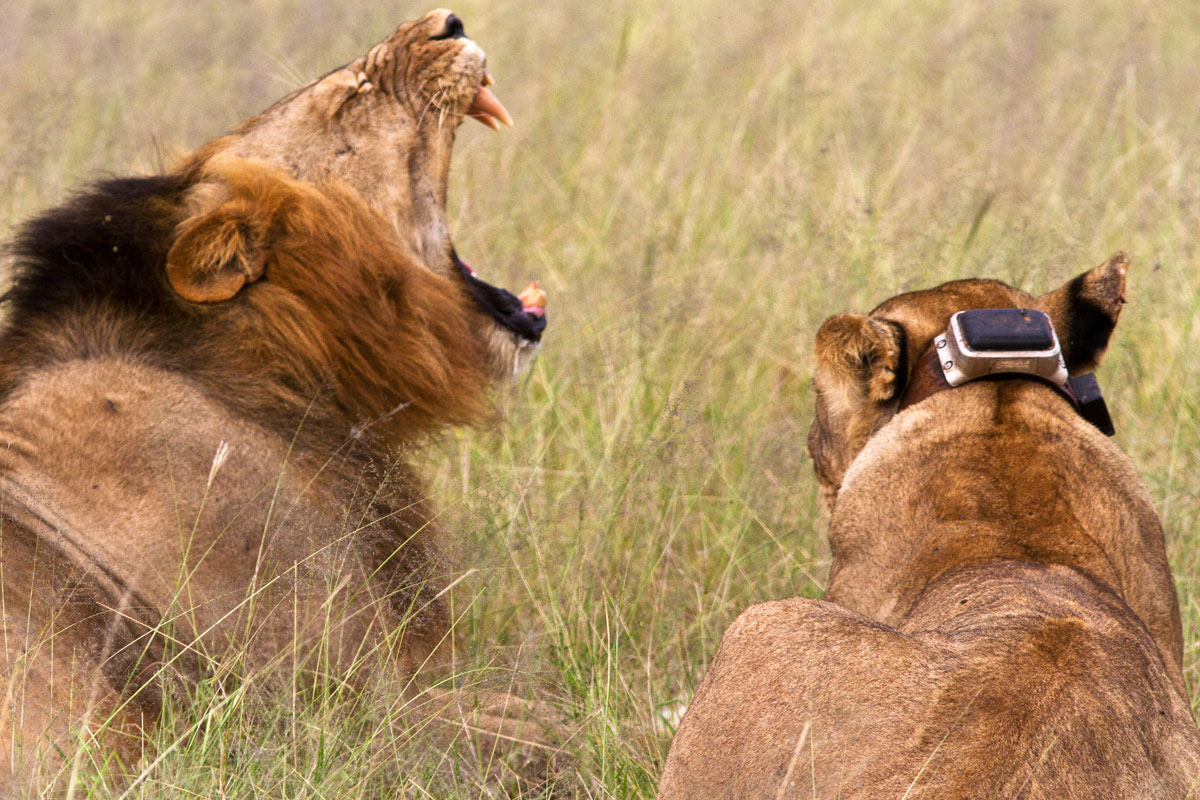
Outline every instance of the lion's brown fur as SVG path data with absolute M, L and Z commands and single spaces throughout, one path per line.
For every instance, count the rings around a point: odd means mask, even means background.
M 815 467 L 834 511 L 829 530 L 833 561 L 825 602 L 796 599 L 754 606 L 733 623 L 671 747 L 660 788 L 661 798 L 742 798 L 1183 797 L 1200 785 L 1200 739 L 1183 683 L 1180 617 L 1160 522 L 1128 459 L 1049 387 L 1027 380 L 971 383 L 898 410 L 912 366 L 954 311 L 979 307 L 1035 307 L 1047 311 L 1059 333 L 1069 369 L 1080 373 L 1099 363 L 1123 304 L 1127 261 L 1120 255 L 1040 299 L 993 281 L 961 281 L 892 298 L 867 316 L 838 314 L 823 325 L 816 342 L 817 415 L 809 441 Z
M 13 320 L 0 359 L 4 376 L 20 374 L 38 363 L 64 359 L 81 350 L 121 350 L 141 343 L 165 364 L 179 364 L 210 388 L 211 393 L 249 417 L 338 443 L 353 430 L 375 423 L 390 431 L 390 441 L 411 440 L 439 427 L 476 422 L 485 410 L 490 369 L 479 330 L 487 323 L 458 283 L 419 268 L 384 231 L 381 218 L 347 189 L 335 183 L 318 188 L 282 178 L 267 167 L 227 158 L 210 167 L 203 179 L 217 182 L 229 195 L 215 210 L 239 214 L 238 228 L 260 231 L 255 257 L 266 258 L 265 279 L 249 285 L 235 302 L 226 305 L 187 303 L 173 297 L 163 278 L 149 273 L 139 291 L 158 293 L 151 316 L 121 307 L 122 298 L 80 294 L 65 312 L 30 320 L 19 306 L 22 295 L 44 291 L 32 275 L 20 275 Z M 184 245 L 197 215 L 188 205 L 183 191 L 172 209 L 164 197 L 144 201 L 161 232 L 173 228 Z M 166 253 L 168 267 L 173 257 L 195 262 L 214 257 L 205 250 L 229 248 L 229 241 L 210 230 L 199 242 Z M 82 225 L 101 211 L 84 198 L 59 213 L 61 224 L 68 225 L 72 207 Z M 109 230 L 103 234 L 120 251 L 128 232 Z M 404 413 L 380 419 L 402 403 Z
M 213 312 L 207 337 L 214 376 L 234 383 L 222 392 L 251 416 L 255 409 L 272 409 L 272 417 L 296 417 L 307 407 L 316 424 L 333 426 L 335 437 L 350 432 L 350 427 L 377 424 L 389 431 L 391 442 L 410 440 L 437 427 L 477 422 L 483 411 L 490 376 L 483 342 L 477 332 L 485 323 L 483 315 L 474 309 L 461 284 L 419 268 L 385 235 L 382 217 L 363 206 L 356 194 L 338 183 L 318 188 L 282 179 L 260 166 L 237 161 L 205 173 L 230 185 L 231 198 L 222 205 L 246 210 L 243 226 L 265 232 L 261 249 L 270 255 L 265 280 L 247 290 L 244 304 Z M 326 413 L 311 400 L 327 389 L 332 404 Z M 183 257 L 190 262 L 206 258 L 202 252 L 189 252 Z M 221 246 L 215 237 L 206 237 L 201 246 Z M 383 420 L 398 404 L 406 404 L 401 412 Z M 189 221 L 182 222 L 180 238 L 187 237 Z

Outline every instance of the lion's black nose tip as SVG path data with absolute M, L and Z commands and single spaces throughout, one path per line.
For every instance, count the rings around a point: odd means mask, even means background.
M 462 38 L 466 36 L 464 26 L 460 18 L 451 13 L 446 19 L 444 32 L 431 38 L 436 40 Z

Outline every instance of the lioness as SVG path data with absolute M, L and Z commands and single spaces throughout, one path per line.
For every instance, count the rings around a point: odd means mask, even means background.
M 1127 260 L 1121 254 L 1039 299 L 996 281 L 964 280 L 891 298 L 866 316 L 842 313 L 826 321 L 815 339 L 817 412 L 808 443 L 819 481 L 833 510 L 830 532 L 833 561 L 826 602 L 795 599 L 756 605 L 733 622 L 675 738 L 660 785 L 660 798 L 1007 798 L 1186 797 L 1200 785 L 1200 738 L 1182 682 L 1180 617 L 1159 520 L 1129 460 L 1049 384 L 1029 378 L 971 382 L 926 396 L 913 388 L 923 355 L 960 309 L 1020 307 L 1044 311 L 1054 323 L 1071 374 L 1092 371 L 1104 352 L 1125 299 Z
M 363 665 L 389 664 L 399 689 L 448 637 L 447 580 L 432 509 L 404 451 L 444 426 L 476 422 L 488 413 L 487 392 L 497 376 L 509 376 L 538 343 L 545 324 L 544 297 L 535 291 L 522 299 L 479 280 L 454 252 L 445 224 L 445 188 L 454 131 L 468 114 L 494 125 L 508 115 L 486 88 L 485 58 L 456 17 L 443 10 L 402 26 L 367 56 L 289 96 L 231 136 L 207 145 L 168 175 L 105 181 L 21 227 L 12 246 L 15 274 L 0 338 L 0 585 L 3 609 L 0 795 L 27 780 L 54 781 L 79 742 L 136 760 L 159 710 L 162 687 L 207 676 L 248 675 L 273 665 L 344 677 Z

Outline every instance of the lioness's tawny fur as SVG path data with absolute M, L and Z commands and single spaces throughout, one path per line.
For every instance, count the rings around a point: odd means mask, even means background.
M 826 602 L 797 599 L 757 605 L 731 625 L 671 747 L 658 794 L 664 800 L 683 798 L 1185 798 L 1200 786 L 1200 739 L 1182 680 L 1180 618 L 1160 523 L 1129 459 L 1050 388 L 1031 379 L 970 383 L 897 411 L 913 364 L 955 311 L 983 307 L 1039 307 L 1051 316 L 1073 373 L 1097 365 L 1124 303 L 1126 261 L 1120 255 L 1040 299 L 994 281 L 959 281 L 893 298 L 866 316 L 839 314 L 822 325 L 816 344 L 817 416 L 810 435 L 810 453 L 833 510 L 830 532 L 833 561 Z

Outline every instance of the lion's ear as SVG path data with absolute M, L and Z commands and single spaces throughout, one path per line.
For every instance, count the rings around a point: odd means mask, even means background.
M 1073 375 L 1095 370 L 1104 354 L 1125 302 L 1126 276 L 1129 261 L 1123 253 L 1117 253 L 1101 265 L 1076 277 L 1060 288 L 1043 296 L 1038 302 L 1039 308 L 1050 316 L 1059 337 L 1068 369 Z
M 816 337 L 815 354 L 818 381 L 825 391 L 835 392 L 846 407 L 856 407 L 864 402 L 885 403 L 895 398 L 902 387 L 905 376 L 899 374 L 903 353 L 903 332 L 895 324 L 846 312 L 830 318 L 821 326 Z
M 207 212 L 202 212 L 181 224 L 179 235 L 168 253 L 166 268 L 168 280 L 174 291 L 186 300 L 205 303 L 225 301 L 235 296 L 245 285 L 261 278 L 265 270 L 270 222 L 245 199 L 232 199 Z

